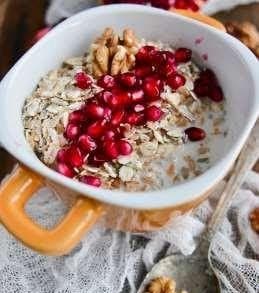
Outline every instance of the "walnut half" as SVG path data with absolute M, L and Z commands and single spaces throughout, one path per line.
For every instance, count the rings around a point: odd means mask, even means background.
M 106 28 L 103 33 L 101 37 L 97 38 L 95 42 L 92 44 L 90 53 L 91 59 L 91 64 L 92 74 L 97 78 L 104 74 L 108 74 L 115 75 L 119 73 L 123 73 L 128 71 L 134 66 L 135 62 L 135 56 L 138 50 L 138 41 L 132 29 L 125 29 L 123 32 L 123 36 L 121 40 L 118 34 L 116 34 L 112 28 Z
M 150 283 L 147 287 L 145 293 L 175 293 L 176 286 L 175 282 L 171 279 L 166 277 L 158 277 L 150 282 Z

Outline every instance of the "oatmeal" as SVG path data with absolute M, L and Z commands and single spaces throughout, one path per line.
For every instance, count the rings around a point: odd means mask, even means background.
M 210 148 L 228 134 L 225 124 L 224 95 L 216 77 L 212 70 L 198 67 L 192 59 L 192 50 L 185 48 L 174 48 L 168 44 L 139 40 L 131 29 L 126 29 L 121 37 L 108 27 L 102 35 L 94 41 L 86 55 L 65 60 L 60 68 L 52 71 L 42 78 L 34 91 L 25 101 L 22 117 L 27 140 L 40 160 L 63 175 L 97 187 L 135 191 L 158 189 L 198 176 L 208 169 L 213 162 L 213 153 Z

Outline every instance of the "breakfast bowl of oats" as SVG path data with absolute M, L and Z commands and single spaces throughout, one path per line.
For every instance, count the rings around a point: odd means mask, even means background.
M 0 206 L 0 220 L 14 235 L 30 247 L 47 254 L 62 254 L 70 250 L 97 219 L 103 215 L 120 229 L 143 231 L 156 229 L 166 224 L 175 212 L 184 212 L 194 207 L 208 196 L 208 192 L 224 177 L 236 158 L 258 115 L 258 87 L 256 83 L 257 68 L 255 58 L 241 43 L 219 30 L 192 19 L 157 9 L 132 5 L 114 5 L 110 7 L 95 8 L 72 17 L 59 25 L 22 57 L 2 81 L 0 91 L 1 97 L 0 118 L 4 127 L 0 129 L 1 144 L 22 163 L 1 187 Z M 55 229 L 47 230 L 32 222 L 24 212 L 24 206 L 35 190 L 44 185 L 46 180 L 59 191 L 61 186 L 73 194 L 80 194 L 71 210 Z

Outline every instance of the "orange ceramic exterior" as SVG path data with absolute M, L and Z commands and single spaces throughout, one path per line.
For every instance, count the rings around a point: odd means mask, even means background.
M 25 214 L 24 207 L 35 191 L 44 185 L 42 179 L 37 175 L 23 166 L 19 166 L 14 171 L 5 181 L 1 186 L 0 191 L 0 221 L 12 234 L 26 245 L 41 253 L 51 255 L 62 255 L 69 252 L 78 243 L 82 237 L 101 216 L 104 208 L 106 209 L 105 221 L 108 226 L 122 230 L 133 231 L 148 231 L 158 229 L 167 224 L 172 217 L 183 213 L 194 208 L 209 196 L 209 192 L 201 195 L 195 200 L 182 205 L 176 206 L 162 210 L 150 211 L 140 211 L 127 209 L 123 209 L 111 206 L 104 206 L 100 203 L 96 201 L 82 196 L 78 196 L 72 208 L 61 222 L 51 230 L 44 229 L 34 222 Z M 183 15 L 195 19 L 222 30 L 225 30 L 224 26 L 216 20 L 204 15 L 187 11 L 173 9 L 172 11 Z M 119 216 L 120 222 L 116 221 Z

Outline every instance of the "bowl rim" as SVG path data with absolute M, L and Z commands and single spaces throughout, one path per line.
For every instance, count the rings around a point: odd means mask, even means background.
M 85 196 L 90 197 L 109 204 L 130 208 L 145 210 L 168 208 L 188 203 L 196 200 L 207 192 L 224 177 L 236 158 L 251 130 L 258 116 L 258 110 L 259 102 L 257 97 L 259 96 L 259 85 L 256 84 L 256 75 L 259 75 L 259 71 L 254 64 L 256 59 L 244 45 L 232 37 L 207 25 L 174 13 L 151 7 L 131 4 L 112 4 L 114 5 L 103 6 L 92 8 L 74 15 L 61 23 L 56 27 L 26 53 L 13 67 L 1 82 L 1 91 L 3 95 L 7 95 L 8 89 L 15 82 L 15 78 L 21 69 L 24 63 L 33 56 L 34 51 L 41 50 L 42 44 L 52 41 L 56 34 L 64 33 L 66 27 L 72 25 L 77 25 L 83 19 L 90 15 L 100 15 L 108 13 L 114 13 L 125 12 L 130 13 L 139 12 L 151 15 L 159 15 L 165 17 L 177 18 L 191 25 L 199 26 L 225 41 L 226 45 L 234 47 L 241 54 L 253 78 L 254 105 L 251 105 L 254 109 L 243 133 L 235 143 L 231 147 L 226 156 L 216 161 L 215 164 L 201 175 L 189 180 L 170 187 L 159 190 L 142 192 L 127 192 L 119 190 L 110 190 L 88 186 L 76 181 L 65 177 L 46 166 L 38 159 L 35 159 L 35 154 L 17 154 L 15 148 L 10 144 L 4 131 L 0 132 L 3 146 L 15 157 L 21 162 L 37 173 L 53 181 Z

